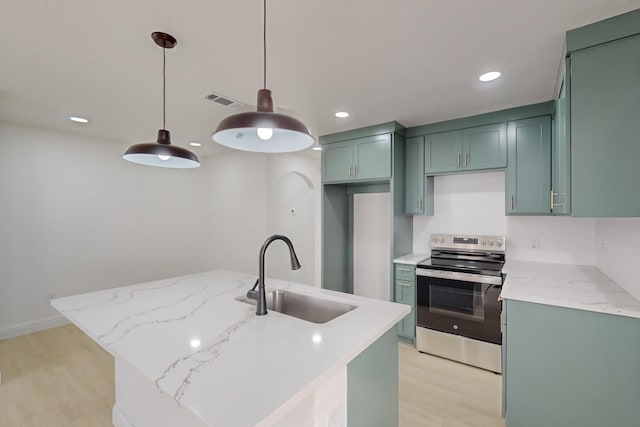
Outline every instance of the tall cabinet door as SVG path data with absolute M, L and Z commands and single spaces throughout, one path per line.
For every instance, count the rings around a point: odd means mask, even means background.
M 360 179 L 389 178 L 391 175 L 391 134 L 383 134 L 359 139 L 353 141 L 354 155 L 354 179 Z
M 506 125 L 503 123 L 495 124 L 466 129 L 463 132 L 463 166 L 465 170 L 485 169 L 502 168 L 506 167 L 507 161 Z
M 508 165 L 505 175 L 506 214 L 550 214 L 551 166 L 551 116 L 543 116 L 508 123 L 507 135 L 508 143 Z
M 423 136 L 409 138 L 406 140 L 405 167 L 405 213 L 414 215 L 424 213 L 424 138 Z
M 425 136 L 425 173 L 429 174 L 433 173 L 450 172 L 462 169 L 462 131 L 453 131 L 429 135 Z
M 337 143 L 327 144 L 323 146 L 322 155 L 324 158 L 322 162 L 322 182 L 344 181 L 349 180 L 353 173 L 353 145 L 349 142 Z
M 569 94 L 570 100 L 571 164 L 571 203 L 572 215 L 591 217 L 640 216 L 640 198 L 638 194 L 640 181 L 640 34 L 595 46 L 571 53 Z

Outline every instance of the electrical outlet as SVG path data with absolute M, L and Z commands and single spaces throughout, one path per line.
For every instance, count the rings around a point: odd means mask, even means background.
M 539 237 L 535 236 L 533 237 L 529 237 L 529 248 L 532 249 L 539 249 Z

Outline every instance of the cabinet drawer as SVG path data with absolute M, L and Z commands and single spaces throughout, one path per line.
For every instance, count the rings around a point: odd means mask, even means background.
M 413 284 L 415 281 L 415 266 L 408 265 L 402 264 L 397 264 L 395 267 L 395 280 L 401 280 L 409 282 Z

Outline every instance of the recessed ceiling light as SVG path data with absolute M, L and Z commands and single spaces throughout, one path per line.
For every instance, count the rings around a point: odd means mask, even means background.
M 487 82 L 492 81 L 500 77 L 501 73 L 497 71 L 492 71 L 482 74 L 479 78 L 479 80 L 483 82 Z
M 319 146 L 315 146 L 311 148 L 313 149 L 312 150 L 316 151 L 320 151 L 323 149 Z
M 200 147 L 202 144 L 198 142 L 190 142 L 189 145 L 196 147 Z
M 335 117 L 340 118 L 345 118 L 349 117 L 349 113 L 344 111 L 340 111 L 342 112 L 337 112 L 335 113 Z
M 88 123 L 89 121 L 88 119 L 81 117 L 75 116 L 71 116 L 70 119 L 71 121 L 79 123 Z

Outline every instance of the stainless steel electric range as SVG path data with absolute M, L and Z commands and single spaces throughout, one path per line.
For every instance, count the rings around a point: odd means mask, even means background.
M 489 370 L 501 374 L 501 303 L 499 299 L 504 277 L 502 270 L 505 259 L 505 236 L 484 236 L 440 235 L 431 235 L 431 258 L 419 264 L 416 269 L 417 287 L 417 313 L 416 346 L 419 351 L 443 357 Z

